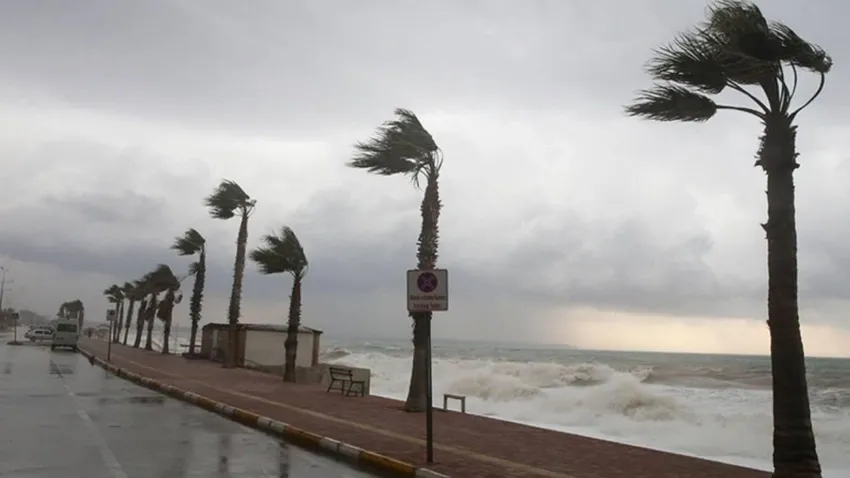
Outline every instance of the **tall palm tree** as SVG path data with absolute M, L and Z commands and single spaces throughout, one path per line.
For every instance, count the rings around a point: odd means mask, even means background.
M 149 302 L 148 293 L 149 285 L 147 282 L 147 277 L 144 277 L 138 281 L 138 296 L 141 298 L 139 308 L 136 319 L 136 332 L 133 347 L 136 348 L 140 348 L 144 330 L 145 322 L 148 315 Z
M 211 195 L 205 198 L 205 204 L 209 209 L 211 216 L 216 219 L 227 220 L 236 216 L 240 216 L 240 223 L 237 239 L 237 246 L 234 266 L 232 287 L 228 313 L 229 330 L 228 335 L 228 351 L 225 362 L 225 367 L 235 367 L 238 344 L 235 339 L 237 326 L 239 322 L 243 279 L 245 266 L 248 231 L 248 220 L 255 208 L 256 203 L 235 181 L 223 180 L 217 187 Z
M 287 337 L 285 341 L 285 356 L 284 381 L 295 382 L 296 374 L 297 343 L 301 317 L 301 296 L 302 282 L 307 273 L 309 265 L 303 248 L 291 227 L 283 226 L 279 234 L 266 235 L 261 239 L 265 245 L 252 250 L 249 257 L 259 265 L 261 273 L 266 274 L 289 273 L 293 279 L 290 301 L 287 332 Z
M 173 273 L 169 266 L 161 263 L 154 272 L 154 281 L 158 291 L 164 291 L 165 295 L 158 305 L 155 316 L 163 322 L 163 341 L 161 353 L 165 354 L 169 354 L 169 347 L 174 305 L 181 301 L 182 295 L 177 294 L 180 288 L 180 282 Z
M 205 239 L 196 229 L 190 228 L 181 236 L 176 237 L 171 248 L 176 251 L 181 256 L 186 256 L 198 254 L 198 259 L 190 265 L 190 272 L 194 277 L 194 281 L 192 295 L 190 301 L 190 310 L 191 328 L 189 350 L 189 355 L 194 356 L 198 327 L 201 317 L 203 294 L 205 283 L 206 262 Z
M 125 283 L 123 290 L 125 297 L 128 302 L 128 304 L 124 326 L 124 330 L 123 345 L 127 345 L 128 337 L 136 302 L 140 300 L 139 291 L 139 281 L 135 281 L 131 283 Z
M 84 320 L 84 305 L 82 301 L 78 299 L 72 301 L 66 302 L 61 305 L 59 311 L 59 316 L 65 319 L 77 319 L 79 328 L 81 331 Z
M 113 284 L 103 292 L 109 303 L 114 304 L 113 312 L 114 312 L 110 330 L 111 337 L 108 339 L 116 343 L 116 333 L 115 331 L 117 323 L 117 318 L 120 312 L 120 306 L 124 299 L 123 292 L 120 286 Z
M 122 298 L 119 304 L 117 315 L 117 323 L 113 333 L 113 343 L 119 343 L 121 338 L 121 332 L 124 327 L 126 311 L 125 306 L 125 301 L 128 300 L 127 292 L 133 285 L 126 281 L 120 288 Z
M 393 120 L 388 121 L 378 128 L 377 134 L 367 141 L 356 144 L 356 151 L 348 165 L 368 172 L 386 176 L 399 174 L 409 176 L 416 188 L 425 180 L 425 190 L 420 209 L 422 220 L 417 246 L 417 268 L 421 270 L 435 269 L 438 257 L 438 225 L 441 206 L 439 195 L 439 175 L 443 160 L 441 150 L 413 112 L 403 109 L 397 109 Z M 428 340 L 432 315 L 431 311 L 410 313 L 413 323 L 413 341 L 414 349 L 411 379 L 405 409 L 411 412 L 422 412 L 427 408 L 427 389 L 428 385 L 427 368 Z
M 648 65 L 648 73 L 659 83 L 640 94 L 634 103 L 626 108 L 627 114 L 662 121 L 707 121 L 719 110 L 731 110 L 746 113 L 759 119 L 764 127 L 755 165 L 762 168 L 767 176 L 768 221 L 763 225 L 768 243 L 768 323 L 771 341 L 774 429 L 773 440 L 775 477 L 820 477 L 821 473 L 811 421 L 804 352 L 799 323 L 797 246 L 793 171 L 798 168 L 796 145 L 796 118 L 821 92 L 833 62 L 824 50 L 804 40 L 785 24 L 766 20 L 757 6 L 749 2 L 726 0 L 714 4 L 708 9 L 708 19 L 695 30 L 681 34 L 669 45 L 659 49 Z M 813 95 L 795 107 L 798 73 L 807 71 L 819 76 L 819 86 Z M 741 94 L 752 103 L 748 106 L 716 104 L 709 96 L 721 93 L 728 88 Z M 759 99 L 749 88 L 762 91 L 764 100 Z

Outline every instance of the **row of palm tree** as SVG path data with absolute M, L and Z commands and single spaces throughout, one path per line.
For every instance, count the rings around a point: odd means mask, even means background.
M 657 84 L 644 92 L 625 111 L 630 115 L 661 121 L 707 121 L 719 111 L 739 111 L 756 117 L 765 125 L 755 165 L 767 173 L 768 221 L 763 225 L 768 241 L 768 324 L 770 333 L 774 405 L 774 477 L 821 477 L 812 428 L 798 309 L 797 251 L 793 173 L 798 168 L 796 146 L 796 117 L 819 96 L 833 61 L 822 49 L 804 40 L 787 25 L 766 20 L 759 8 L 748 1 L 722 0 L 709 6 L 707 20 L 692 31 L 681 34 L 669 45 L 657 50 L 647 69 Z M 443 158 L 440 148 L 413 112 L 398 108 L 393 119 L 380 126 L 372 138 L 356 144 L 355 153 L 347 165 L 379 175 L 406 175 L 417 188 L 425 184 L 420 208 L 421 224 L 416 256 L 418 269 L 433 269 L 437 266 L 440 211 L 439 179 Z M 265 274 L 288 272 L 294 276 L 290 305 L 289 332 L 285 345 L 287 350 L 287 375 L 295 349 L 300 312 L 301 282 L 307 269 L 307 259 L 292 230 L 285 227 L 281 234 L 263 237 L 264 245 L 249 254 Z M 238 326 L 248 233 L 248 219 L 257 204 L 235 182 L 225 180 L 205 201 L 214 219 L 240 218 L 228 319 L 232 331 Z M 411 312 L 414 350 L 411 377 L 405 407 L 409 412 L 426 410 L 428 332 L 431 312 Z M 819 85 L 815 93 L 796 108 L 791 105 L 797 94 L 797 78 L 803 70 L 819 75 Z M 203 254 L 202 238 L 191 230 L 174 244 L 181 255 Z M 719 105 L 709 97 L 729 89 L 745 96 L 754 106 Z M 196 267 L 196 282 L 191 309 L 193 321 L 199 320 L 203 278 L 198 282 L 202 259 Z M 234 367 L 236 341 L 232 341 L 227 364 Z M 155 303 L 156 294 L 148 291 L 149 301 Z
M 223 220 L 240 217 L 230 301 L 228 311 L 229 337 L 235 337 L 241 313 L 242 284 L 247 256 L 258 265 L 262 274 L 289 273 L 293 278 L 288 318 L 287 337 L 284 343 L 286 360 L 284 370 L 284 381 L 295 381 L 298 332 L 301 320 L 301 288 L 309 267 L 305 252 L 294 231 L 289 226 L 283 226 L 278 233 L 263 236 L 262 245 L 247 253 L 248 221 L 257 203 L 236 182 L 224 179 L 204 201 L 212 218 Z M 113 306 L 117 324 L 110 340 L 119 343 L 121 330 L 125 331 L 123 341 L 126 346 L 135 303 L 140 302 L 136 320 L 137 332 L 134 347 L 140 347 L 143 330 L 147 326 L 147 331 L 144 348 L 151 351 L 154 316 L 163 322 L 163 340 L 162 353 L 169 353 L 170 334 L 174 307 L 182 299 L 179 293 L 182 280 L 176 277 L 169 266 L 161 264 L 140 279 L 120 285 L 114 284 L 105 290 L 104 294 Z M 171 247 L 179 256 L 197 256 L 196 260 L 190 264 L 187 276 L 194 276 L 194 281 L 189 307 L 191 325 L 189 355 L 196 355 L 198 326 L 201 321 L 207 259 L 206 240 L 197 229 L 189 228 L 180 236 L 175 237 Z M 237 363 L 237 340 L 229 340 L 224 362 L 226 367 L 235 367 Z M 126 314 L 124 310 L 125 301 L 128 305 Z M 165 293 L 161 301 L 159 295 Z
M 85 308 L 83 302 L 78 299 L 62 303 L 56 316 L 61 319 L 77 319 L 79 329 L 81 330 L 83 326 L 85 313 Z

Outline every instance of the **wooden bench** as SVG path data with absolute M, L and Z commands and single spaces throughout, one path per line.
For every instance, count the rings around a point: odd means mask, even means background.
M 452 394 L 444 394 L 443 399 L 443 410 L 446 411 L 448 410 L 448 403 L 449 399 L 457 400 L 460 401 L 461 407 L 461 413 L 466 413 L 466 397 L 462 395 Z
M 365 390 L 365 381 L 361 380 L 354 380 L 353 372 L 350 368 L 334 367 L 332 366 L 328 368 L 330 379 L 330 383 L 326 392 L 330 392 L 338 382 L 340 393 L 346 396 L 354 395 L 357 396 L 364 396 Z

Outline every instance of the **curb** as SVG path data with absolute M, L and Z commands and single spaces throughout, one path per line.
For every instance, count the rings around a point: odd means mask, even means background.
M 115 375 L 145 387 L 207 410 L 249 427 L 261 430 L 294 443 L 311 447 L 353 463 L 382 470 L 398 476 L 416 478 L 450 478 L 449 476 L 424 468 L 418 468 L 408 463 L 327 437 L 294 427 L 282 422 L 196 394 L 149 378 L 108 363 L 84 349 L 77 349 L 83 356 Z

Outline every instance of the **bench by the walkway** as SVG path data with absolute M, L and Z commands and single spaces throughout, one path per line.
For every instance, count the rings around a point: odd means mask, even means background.
M 331 366 L 328 370 L 330 377 L 330 383 L 327 390 L 329 392 L 334 389 L 334 385 L 338 383 L 340 392 L 346 396 L 354 395 L 357 396 L 364 396 L 364 389 L 365 381 L 361 380 L 355 380 L 351 369 Z

